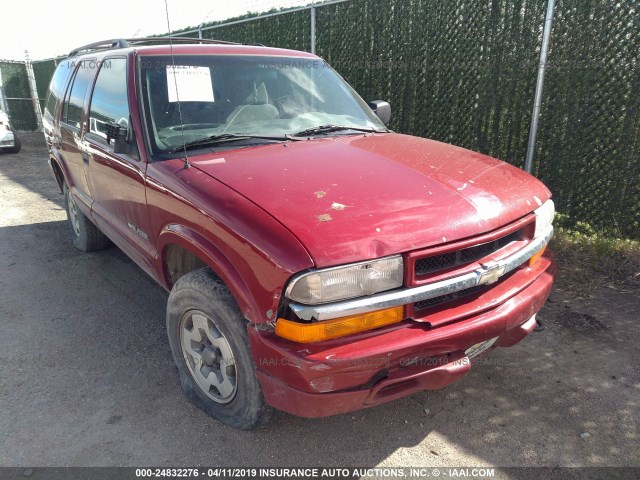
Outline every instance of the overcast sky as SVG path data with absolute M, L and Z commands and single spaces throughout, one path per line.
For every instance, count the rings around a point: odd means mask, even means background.
M 37 60 L 66 54 L 75 47 L 105 39 L 137 37 L 168 32 L 164 0 L 112 0 L 83 2 L 66 0 L 3 0 L 0 5 L 0 59 L 24 60 L 24 49 L 28 50 L 31 58 Z M 213 21 L 225 19 L 246 13 L 284 7 L 306 5 L 311 0 L 167 0 L 171 30 L 197 25 L 204 21 Z

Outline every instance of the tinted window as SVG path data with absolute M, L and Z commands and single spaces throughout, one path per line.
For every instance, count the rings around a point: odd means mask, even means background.
M 95 73 L 96 62 L 94 60 L 81 62 L 77 70 L 70 93 L 65 103 L 63 111 L 63 120 L 68 123 L 80 129 L 82 117 L 82 109 L 85 96 L 88 87 Z
M 129 113 L 126 76 L 126 59 L 122 58 L 106 59 L 100 68 L 92 96 L 89 125 L 90 131 L 105 139 L 106 139 L 107 123 L 115 123 L 127 127 L 129 120 Z
M 62 61 L 57 67 L 51 80 L 45 106 L 45 117 L 53 118 L 58 100 L 64 95 L 64 88 L 70 72 L 70 62 L 66 61 Z

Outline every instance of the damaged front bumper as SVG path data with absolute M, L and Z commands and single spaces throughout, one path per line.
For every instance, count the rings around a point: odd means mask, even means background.
M 464 376 L 471 367 L 471 361 L 465 353 L 471 346 L 492 339 L 496 339 L 489 349 L 514 345 L 530 333 L 535 326 L 535 315 L 542 307 L 551 292 L 556 270 L 552 252 L 546 250 L 543 257 L 533 267 L 522 265 L 496 287 L 489 290 L 465 306 L 470 314 L 460 319 L 459 310 L 452 311 L 450 322 L 440 320 L 437 325 L 409 320 L 380 329 L 330 341 L 303 345 L 280 338 L 272 332 L 249 327 L 249 334 L 258 376 L 268 403 L 281 410 L 303 417 L 319 417 L 342 413 L 376 405 L 420 391 L 443 388 Z

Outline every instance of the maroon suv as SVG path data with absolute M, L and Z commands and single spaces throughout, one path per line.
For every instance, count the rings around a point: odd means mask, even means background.
M 535 317 L 550 293 L 556 271 L 551 253 L 545 249 L 553 233 L 554 206 L 547 188 L 532 176 L 497 159 L 440 142 L 394 133 L 386 128 L 392 111 L 386 101 L 366 102 L 320 58 L 305 52 L 216 42 L 150 39 L 104 41 L 76 49 L 56 69 L 46 102 L 45 129 L 52 171 L 65 199 L 73 243 L 84 252 L 106 248 L 112 241 L 169 292 L 166 321 L 169 339 L 185 394 L 202 409 L 224 423 L 248 430 L 266 420 L 271 406 L 306 417 L 326 416 L 372 406 L 419 391 L 441 388 L 464 376 L 478 354 L 517 343 L 535 328 Z

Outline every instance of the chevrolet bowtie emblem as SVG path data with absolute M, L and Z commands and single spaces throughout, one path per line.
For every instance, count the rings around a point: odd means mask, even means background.
M 495 283 L 505 272 L 506 266 L 502 265 L 494 264 L 496 265 L 483 265 L 481 270 L 479 270 L 480 276 L 479 280 L 478 285 L 487 285 Z

